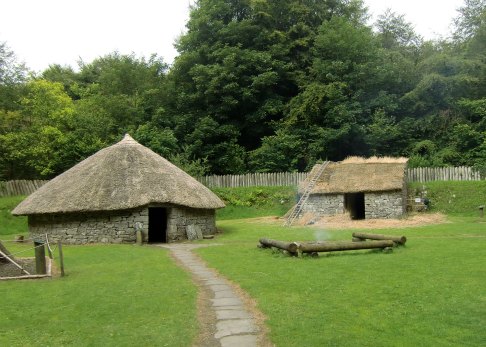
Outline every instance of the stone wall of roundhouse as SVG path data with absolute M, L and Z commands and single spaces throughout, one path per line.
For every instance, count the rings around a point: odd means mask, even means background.
M 38 236 L 42 239 L 45 234 L 49 234 L 49 239 L 53 242 L 61 241 L 67 244 L 110 243 L 136 243 L 136 229 L 142 230 L 144 242 L 148 242 L 149 226 L 148 207 L 144 207 L 132 210 L 75 214 L 32 215 L 28 217 L 29 230 L 32 237 Z M 167 242 L 175 242 L 187 239 L 187 228 L 191 226 L 201 231 L 203 235 L 214 234 L 216 230 L 215 219 L 215 210 L 197 209 L 175 206 L 167 206 Z
M 67 244 L 108 243 L 134 243 L 136 240 L 136 227 L 139 227 L 145 234 L 148 230 L 148 208 L 141 208 L 132 210 L 103 212 L 81 213 L 54 214 L 50 215 L 32 215 L 28 217 L 29 230 L 32 236 L 48 234 L 50 240 L 55 242 L 59 240 Z
M 167 232 L 168 242 L 174 242 L 188 239 L 187 238 L 187 228 L 191 226 L 201 231 L 203 235 L 210 235 L 216 233 L 215 214 L 215 210 L 190 208 L 179 206 L 175 206 L 167 210 Z

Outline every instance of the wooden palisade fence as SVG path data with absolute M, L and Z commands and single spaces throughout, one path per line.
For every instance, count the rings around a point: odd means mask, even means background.
M 407 168 L 407 182 L 418 182 L 441 181 L 475 181 L 483 179 L 479 171 L 471 167 L 462 166 L 458 167 L 444 167 L 430 168 L 426 167 L 416 168 Z
M 11 181 L 0 181 L 0 197 L 8 196 L 27 195 L 32 193 L 39 188 L 48 181 L 46 180 L 13 180 Z
M 209 188 L 218 187 L 240 187 L 263 186 L 296 186 L 307 177 L 308 173 L 302 172 L 282 172 L 278 173 L 252 173 L 240 175 L 221 175 L 223 176 L 216 175 L 199 177 L 198 180 Z
M 302 172 L 284 172 L 280 173 L 252 173 L 240 175 L 220 175 L 205 176 L 197 178 L 201 183 L 210 188 L 225 187 L 277 186 L 296 186 L 307 177 L 308 173 Z M 407 182 L 449 181 L 475 181 L 485 179 L 478 170 L 470 167 L 444 167 L 440 168 L 411 168 L 407 169 Z M 0 197 L 6 196 L 25 195 L 30 194 L 47 182 L 46 180 L 17 180 L 13 181 L 0 182 Z

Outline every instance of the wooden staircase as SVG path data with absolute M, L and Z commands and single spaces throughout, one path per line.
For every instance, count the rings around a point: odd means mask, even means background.
M 325 169 L 329 163 L 329 161 L 325 161 L 312 177 L 310 177 L 308 185 L 306 187 L 304 192 L 300 198 L 298 202 L 293 208 L 291 212 L 282 226 L 291 226 L 298 217 L 302 211 L 305 204 L 311 192 L 315 186 L 318 180 L 321 176 Z

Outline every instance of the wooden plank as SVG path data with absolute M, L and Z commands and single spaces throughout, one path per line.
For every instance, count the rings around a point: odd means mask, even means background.
M 64 269 L 64 263 L 63 254 L 62 245 L 61 241 L 58 241 L 59 260 L 60 263 L 61 277 L 64 277 L 65 274 Z

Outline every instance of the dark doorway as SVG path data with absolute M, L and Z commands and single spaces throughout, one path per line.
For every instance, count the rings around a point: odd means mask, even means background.
M 350 213 L 350 218 L 354 220 L 361 219 L 365 219 L 365 212 L 364 193 L 349 193 L 344 196 L 345 209 Z
M 167 243 L 167 210 L 164 208 L 155 207 L 157 208 L 149 208 L 149 215 L 148 238 L 148 243 Z

